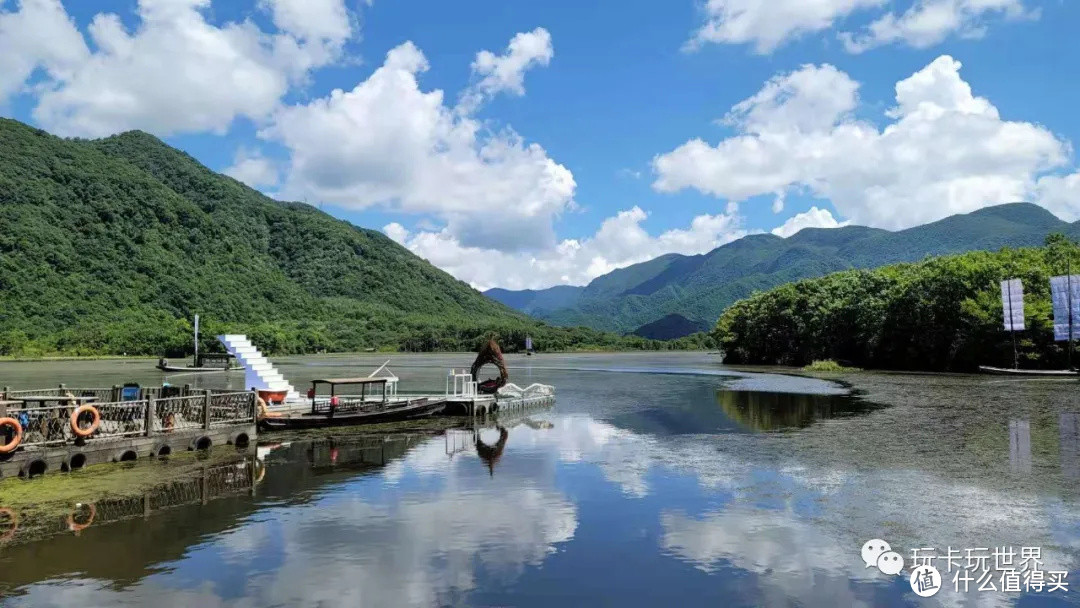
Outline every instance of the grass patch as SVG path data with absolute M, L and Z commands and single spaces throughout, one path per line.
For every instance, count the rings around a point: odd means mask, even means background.
M 834 373 L 845 372 L 854 372 L 861 371 L 860 368 L 844 366 L 833 360 L 816 360 L 801 369 L 804 371 L 813 372 L 830 372 Z

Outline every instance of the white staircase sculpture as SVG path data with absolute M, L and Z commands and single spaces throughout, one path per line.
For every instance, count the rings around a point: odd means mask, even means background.
M 295 399 L 300 396 L 295 389 L 255 346 L 251 342 L 245 335 L 223 335 L 216 337 L 245 369 L 245 390 L 251 389 L 273 391 L 287 391 L 287 399 Z

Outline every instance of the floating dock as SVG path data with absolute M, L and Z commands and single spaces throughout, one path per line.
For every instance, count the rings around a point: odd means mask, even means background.
M 71 388 L 62 385 L 53 389 L 10 390 L 6 386 L 0 396 L 0 419 L 7 420 L 0 428 L 0 444 L 10 451 L 0 454 L 0 478 L 31 477 L 54 472 L 66 472 L 101 463 L 136 460 L 140 458 L 166 456 L 176 451 L 209 449 L 213 446 L 231 444 L 242 448 L 256 440 L 256 393 L 248 391 L 193 390 L 187 387 L 149 387 Z
M 553 386 L 536 383 L 523 388 L 511 383 L 500 388 L 495 395 L 483 394 L 478 391 L 478 383 L 473 378 L 472 374 L 466 370 L 451 369 L 447 376 L 447 386 L 445 395 L 446 405 L 444 413 L 452 415 L 463 415 L 477 417 L 483 417 L 498 411 L 511 411 L 552 404 L 555 399 Z

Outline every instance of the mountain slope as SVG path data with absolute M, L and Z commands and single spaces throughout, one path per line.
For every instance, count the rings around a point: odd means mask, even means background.
M 750 235 L 701 255 L 689 256 L 670 254 L 598 277 L 582 289 L 576 302 L 557 310 L 530 310 L 536 317 L 558 325 L 578 325 L 629 333 L 676 314 L 690 322 L 682 324 L 687 332 L 693 326 L 712 325 L 726 307 L 751 293 L 789 282 L 852 268 L 870 268 L 892 263 L 916 261 L 924 257 L 975 250 L 995 250 L 1005 246 L 1033 246 L 1041 244 L 1046 235 L 1055 231 L 1080 236 L 1080 224 L 1067 224 L 1039 206 L 1026 203 L 1013 203 L 984 209 L 897 232 L 857 226 L 829 229 L 807 228 L 786 239 L 769 234 Z M 516 292 L 502 292 L 496 298 L 516 308 Z M 537 290 L 530 297 L 534 300 L 545 299 L 547 290 Z M 677 326 L 669 322 L 664 324 L 669 329 Z
M 556 286 L 551 288 L 542 290 L 525 290 L 515 291 L 496 288 L 485 291 L 484 295 L 514 309 L 530 315 L 537 315 L 550 311 L 575 305 L 579 298 L 583 288 L 575 286 Z
M 698 332 L 707 331 L 711 328 L 707 324 L 692 321 L 678 314 L 674 313 L 652 322 L 644 325 L 631 332 L 635 335 L 651 339 L 666 340 L 689 335 Z
M 595 331 L 552 329 L 489 299 L 375 231 L 355 227 L 303 204 L 276 202 L 230 178 L 218 174 L 148 134 L 132 132 L 97 141 L 64 140 L 12 120 L 0 119 L 0 354 L 71 353 L 178 354 L 188 349 L 191 316 L 201 313 L 208 342 L 217 331 L 243 331 L 271 353 L 382 347 L 416 350 L 470 348 L 485 332 L 496 331 L 511 350 L 530 332 L 541 349 L 610 343 L 614 338 Z

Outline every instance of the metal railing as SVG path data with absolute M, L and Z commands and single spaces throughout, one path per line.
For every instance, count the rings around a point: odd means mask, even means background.
M 478 394 L 478 382 L 474 380 L 472 374 L 464 370 L 459 371 L 452 368 L 447 375 L 446 390 L 446 395 L 452 397 L 476 397 Z
M 381 395 L 374 398 L 368 397 L 363 399 L 359 396 L 339 395 L 334 397 L 320 398 L 315 399 L 312 404 L 312 412 L 316 414 L 328 415 L 332 413 L 337 414 L 367 412 L 385 409 L 394 403 L 390 401 L 383 401 Z
M 206 389 L 194 389 L 190 385 L 174 386 L 129 387 L 118 385 L 110 387 L 69 387 L 61 383 L 58 387 L 50 388 L 18 390 L 12 390 L 8 387 L 0 387 L 0 397 L 13 400 L 18 400 L 28 397 L 63 397 L 67 396 L 80 397 L 90 397 L 99 402 L 120 402 L 125 388 L 136 390 L 136 394 L 132 400 L 145 400 L 153 398 L 165 398 L 201 395 L 206 393 Z M 230 393 L 235 391 L 218 389 L 209 389 L 214 393 Z
M 64 444 L 74 440 L 75 436 L 70 426 L 70 416 L 73 406 L 62 406 L 38 407 L 23 409 L 9 409 L 7 414 L 19 421 L 23 428 L 22 447 L 29 447 Z
M 194 395 L 196 396 L 178 397 L 153 400 L 154 410 L 151 424 L 154 432 L 170 432 L 205 428 L 205 414 L 209 396 L 203 395 Z
M 256 402 L 251 392 L 212 393 L 210 400 L 209 411 L 210 425 L 215 427 L 250 422 L 256 417 Z
M 91 436 L 82 439 L 87 442 L 114 440 L 129 437 L 152 436 L 181 431 L 186 431 L 252 423 L 256 422 L 256 394 L 252 392 L 222 392 L 203 391 L 188 396 L 164 398 L 149 398 L 133 401 L 88 402 L 100 415 L 100 423 Z M 46 389 L 6 392 L 6 399 L 18 401 L 21 397 L 50 397 L 56 401 L 56 405 L 33 405 L 34 401 L 29 401 L 21 406 L 8 407 L 6 414 L 18 420 L 23 427 L 22 448 L 63 445 L 79 439 L 72 428 L 71 417 L 77 406 L 76 401 L 67 399 L 68 392 L 75 393 L 77 389 Z M 78 395 L 85 398 L 93 395 Z
M 6 399 L 18 400 L 24 397 L 40 396 L 45 397 L 64 397 L 70 395 L 76 397 L 91 397 L 100 401 L 119 401 L 118 387 L 112 388 L 89 388 L 67 387 L 62 385 L 56 388 L 8 391 L 0 390 L 0 394 L 4 395 Z

